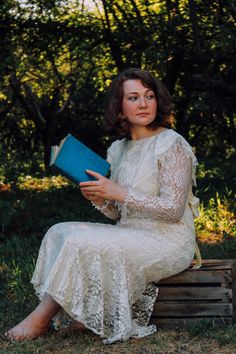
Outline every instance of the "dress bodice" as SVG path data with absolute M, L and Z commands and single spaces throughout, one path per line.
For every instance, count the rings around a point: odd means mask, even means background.
M 192 185 L 195 184 L 195 170 L 197 161 L 191 147 L 183 137 L 171 129 L 167 129 L 156 135 L 142 139 L 136 140 L 130 140 L 124 139 L 114 142 L 108 150 L 108 160 L 111 164 L 111 178 L 121 185 L 128 187 L 129 192 L 126 204 L 116 203 L 121 215 L 121 221 L 126 223 L 128 219 L 138 219 L 143 226 L 145 218 L 145 223 L 152 227 L 157 223 L 165 222 L 183 222 L 187 220 L 189 225 L 194 228 L 193 221 L 193 216 L 196 212 L 198 201 L 192 194 Z M 178 216 L 180 212 L 181 217 Z

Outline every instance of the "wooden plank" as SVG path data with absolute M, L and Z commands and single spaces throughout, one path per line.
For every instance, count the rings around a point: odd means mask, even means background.
M 164 287 L 159 289 L 158 297 L 157 302 L 165 300 L 180 301 L 184 300 L 193 301 L 200 300 L 215 301 L 230 302 L 232 298 L 232 289 L 230 289 L 219 287 L 191 287 Z
M 151 323 L 156 323 L 161 328 L 184 328 L 196 324 L 200 320 L 213 321 L 213 325 L 217 327 L 223 327 L 229 324 L 236 322 L 236 260 L 204 260 L 202 268 L 196 270 L 189 268 L 183 272 L 163 280 L 156 284 L 159 289 L 159 294 L 156 302 L 151 320 Z
M 232 317 L 233 323 L 236 323 L 236 278 L 232 284 L 232 300 L 233 312 Z
M 236 278 L 235 278 L 231 285 L 232 290 L 233 294 L 233 297 L 236 297 Z
M 202 280 L 204 283 L 209 281 L 208 277 L 214 276 L 211 282 L 226 281 L 232 281 L 232 273 L 236 274 L 236 260 L 207 260 L 203 262 L 203 266 L 199 269 L 195 269 L 189 268 L 183 272 L 168 278 L 160 281 L 162 283 L 166 282 L 167 280 L 173 282 L 184 282 L 184 281 L 188 282 L 189 276 L 198 281 Z
M 232 265 L 232 278 L 235 279 L 236 279 L 236 259 L 235 261 Z
M 157 325 L 159 329 L 165 329 L 184 328 L 188 328 L 200 322 L 198 321 L 205 321 L 210 322 L 213 326 L 218 328 L 227 326 L 232 324 L 232 319 L 231 317 L 211 318 L 202 317 L 196 318 L 180 318 L 176 319 L 164 318 L 158 318 L 152 317 L 149 323 Z
M 190 270 L 186 270 L 186 271 L 162 280 L 155 284 L 176 284 L 187 283 L 191 284 L 200 283 L 211 283 L 218 284 L 224 282 L 229 282 L 229 284 L 232 280 L 231 271 L 229 270 L 213 270 L 207 271 L 195 270 L 194 272 Z
M 194 304 L 188 303 L 176 304 L 165 302 L 156 302 L 154 307 L 153 314 L 154 317 L 185 317 L 218 316 L 232 316 L 233 309 L 231 303 L 198 303 Z
M 206 269 L 210 267 L 212 269 L 233 269 L 236 271 L 236 259 L 210 259 L 206 260 L 203 260 L 202 263 L 202 267 L 199 269 L 203 270 Z M 190 268 L 192 271 L 196 271 L 192 268 L 193 265 L 194 267 L 195 263 L 194 261 L 190 267 Z

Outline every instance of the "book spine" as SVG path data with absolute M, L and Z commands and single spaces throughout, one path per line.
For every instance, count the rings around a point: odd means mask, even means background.
M 64 171 L 55 165 L 54 164 L 50 166 L 50 170 L 65 177 L 71 181 L 77 184 L 77 185 L 81 182 L 77 180 L 70 175 L 68 174 Z

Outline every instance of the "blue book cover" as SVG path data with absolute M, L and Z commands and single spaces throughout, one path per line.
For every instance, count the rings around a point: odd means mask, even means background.
M 70 134 L 69 134 L 60 142 L 59 146 L 52 146 L 51 149 L 50 164 L 50 168 L 58 172 L 66 177 L 76 183 L 87 181 L 94 180 L 94 178 L 86 173 L 86 169 L 88 169 L 99 173 L 105 176 L 108 174 L 110 168 L 110 164 L 104 159 L 88 147 L 82 143 L 76 138 Z

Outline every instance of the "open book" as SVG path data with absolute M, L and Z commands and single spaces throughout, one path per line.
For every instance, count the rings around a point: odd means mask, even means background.
M 99 173 L 105 176 L 108 174 L 110 168 L 110 164 L 104 159 L 97 154 L 69 133 L 60 143 L 59 146 L 52 146 L 51 150 L 50 162 L 49 167 L 63 175 L 69 179 L 76 183 L 92 180 L 95 178 L 86 173 L 86 169 L 88 169 Z

